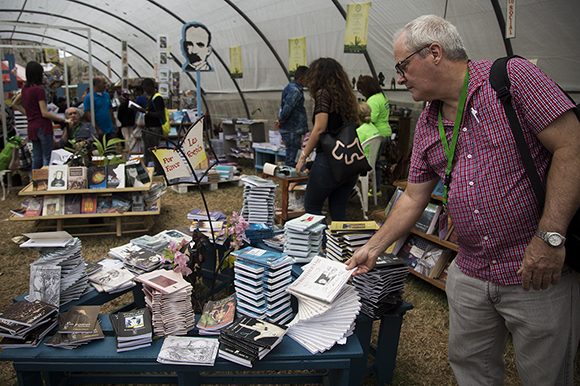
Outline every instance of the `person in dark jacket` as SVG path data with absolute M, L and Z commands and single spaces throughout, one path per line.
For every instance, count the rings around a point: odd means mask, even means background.
M 165 115 L 165 104 L 162 96 L 156 93 L 157 91 L 154 80 L 150 78 L 145 78 L 142 82 L 142 87 L 145 94 L 148 99 L 145 111 L 145 127 L 142 135 L 144 147 L 144 161 L 147 166 L 150 162 L 154 162 L 154 157 L 150 149 L 154 148 L 158 146 L 163 135 L 162 130 L 162 126 Z M 155 162 L 155 174 L 161 174 L 162 172 L 160 166 Z

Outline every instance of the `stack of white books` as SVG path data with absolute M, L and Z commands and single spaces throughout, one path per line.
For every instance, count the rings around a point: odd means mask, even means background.
M 286 291 L 292 280 L 291 273 L 293 260 L 283 253 L 250 247 L 232 253 L 237 257 L 234 266 L 235 278 L 234 282 L 236 293 L 238 313 L 255 318 L 281 324 L 288 322 L 292 318 L 291 297 Z
M 91 284 L 97 291 L 101 292 L 114 293 L 121 292 L 135 285 L 134 279 L 135 275 L 127 269 L 126 269 L 121 261 L 112 259 L 103 259 L 97 263 L 103 267 L 88 277 Z
M 30 265 L 29 295 L 25 298 L 30 301 L 40 300 L 44 302 L 58 307 L 61 305 L 80 298 L 88 289 L 88 279 L 85 269 L 85 262 L 81 252 L 81 241 L 77 238 L 73 238 L 71 242 L 65 247 L 47 248 L 40 248 L 40 255 L 38 259 Z
M 304 271 L 293 284 L 288 287 L 288 291 L 298 299 L 298 312 L 296 316 L 288 325 L 287 334 L 313 354 L 326 351 L 336 344 L 345 344 L 346 340 L 354 331 L 356 317 L 360 311 L 361 303 L 356 291 L 352 286 L 347 284 L 353 270 L 347 270 L 344 264 L 321 257 L 317 255 L 311 262 L 303 267 Z
M 143 290 L 147 307 L 151 310 L 153 330 L 154 334 L 159 336 L 176 335 L 185 335 L 195 326 L 195 318 L 191 301 L 191 297 L 193 289 L 190 283 L 183 279 L 182 274 L 168 270 L 158 270 L 135 277 L 135 281 L 143 283 Z
M 369 239 L 373 236 L 378 229 L 378 224 L 374 221 L 363 221 L 341 222 L 333 221 L 330 226 L 326 231 L 327 238 L 326 243 L 326 257 L 336 261 L 343 262 L 349 259 L 355 251 L 367 243 Z
M 353 283 L 361 299 L 362 306 L 361 311 L 373 319 L 378 319 L 400 303 L 405 281 L 409 272 L 404 260 L 394 255 L 384 253 L 378 257 L 375 266 L 371 271 L 353 278 Z
M 249 223 L 264 223 L 268 226 L 272 227 L 274 225 L 275 213 L 274 201 L 276 184 L 272 181 L 256 176 L 249 176 L 245 175 L 240 178 L 244 183 L 242 215 Z
M 284 248 L 284 252 L 294 259 L 295 263 L 306 263 L 311 261 L 313 257 L 321 253 L 322 243 L 326 226 L 324 223 L 325 216 L 320 215 L 306 214 L 285 223 L 285 238 L 286 242 Z
M 218 353 L 219 345 L 218 339 L 212 338 L 188 337 L 166 336 L 157 358 L 158 362 L 165 364 L 192 365 L 209 366 L 213 366 Z

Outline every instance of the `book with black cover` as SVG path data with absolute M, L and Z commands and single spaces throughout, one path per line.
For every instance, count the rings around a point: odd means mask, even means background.
M 134 310 L 127 312 L 122 312 L 110 315 L 111 321 L 117 337 L 117 341 L 120 342 L 136 340 L 140 340 L 144 338 L 152 338 L 152 327 L 151 314 L 148 308 L 142 308 L 140 309 Z
M 241 340 L 257 347 L 268 348 L 270 349 L 276 346 L 282 339 L 288 327 L 256 319 L 251 317 L 244 316 L 235 320 L 232 325 L 223 330 L 222 333 L 234 339 Z
M 65 215 L 74 214 L 80 214 L 81 212 L 82 195 L 66 195 L 65 198 L 65 206 L 64 213 Z
M 58 311 L 58 308 L 49 304 L 39 301 L 27 302 L 29 301 L 19 301 L 11 304 L 0 313 L 0 321 L 28 326 L 32 326 L 38 324 L 43 320 Z
M 68 312 L 64 313 L 59 316 L 59 333 L 89 333 L 94 332 L 100 310 L 100 306 L 88 306 L 76 306 L 71 308 Z

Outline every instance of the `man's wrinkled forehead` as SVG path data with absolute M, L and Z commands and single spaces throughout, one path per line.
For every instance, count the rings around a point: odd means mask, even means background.
M 208 42 L 208 32 L 203 29 L 204 28 L 198 27 L 190 27 L 186 32 L 186 38 L 185 40 L 193 43 L 197 45 L 198 44 L 202 42 L 203 46 L 207 46 Z

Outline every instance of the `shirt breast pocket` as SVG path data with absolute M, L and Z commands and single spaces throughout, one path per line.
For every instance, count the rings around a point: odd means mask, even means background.
M 481 108 L 479 112 L 480 129 L 476 131 L 476 135 L 485 148 L 490 149 L 497 149 L 505 146 L 508 141 L 513 140 L 512 134 L 509 125 L 509 123 L 500 104 L 499 109 L 494 106 L 489 106 L 486 108 Z

